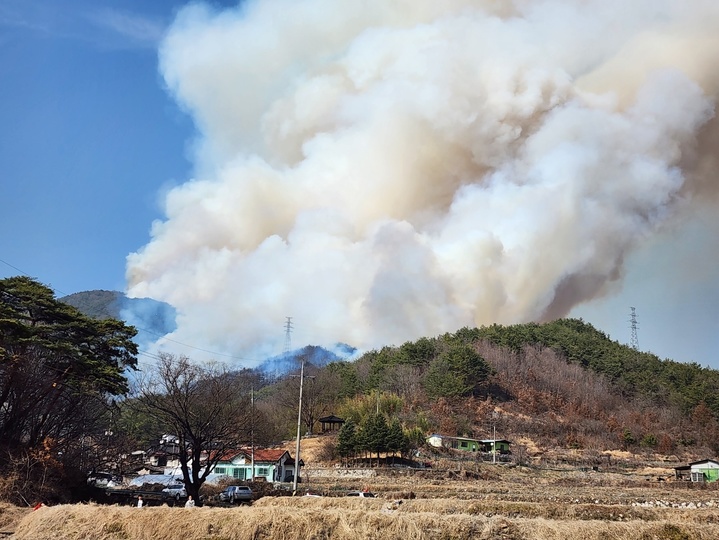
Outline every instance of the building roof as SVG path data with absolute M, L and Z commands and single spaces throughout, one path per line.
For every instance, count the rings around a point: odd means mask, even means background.
M 268 463 L 277 463 L 286 454 L 288 454 L 288 459 L 291 459 L 288 451 L 281 449 L 254 449 L 254 459 L 255 463 L 261 462 Z M 240 456 L 244 456 L 247 460 L 252 458 L 252 449 L 240 449 L 238 450 L 230 450 L 226 452 L 221 456 L 219 461 L 226 462 L 231 461 Z
M 346 421 L 345 420 L 339 417 L 333 415 L 329 415 L 321 418 L 318 421 L 321 423 L 343 423 Z
M 455 440 L 466 441 L 470 441 L 480 443 L 504 443 L 511 444 L 511 441 L 504 439 L 484 439 L 480 440 L 467 437 L 450 436 L 438 434 L 435 433 L 429 436 L 429 438 L 438 437 L 442 439 Z
M 711 459 L 704 459 L 698 461 L 692 462 L 687 465 L 675 467 L 675 470 L 688 470 L 692 468 L 694 466 L 702 465 L 703 464 L 712 463 L 718 466 L 719 466 L 719 461 Z
M 457 440 L 470 441 L 477 442 L 481 442 L 480 440 L 467 437 L 450 436 L 446 435 L 436 434 L 437 433 L 430 435 L 429 438 L 437 437 L 442 439 Z

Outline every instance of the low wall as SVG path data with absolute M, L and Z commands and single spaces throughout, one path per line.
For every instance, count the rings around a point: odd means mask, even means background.
M 361 468 L 335 467 L 305 467 L 303 470 L 303 474 L 309 478 L 338 479 L 362 479 L 377 477 L 377 469 Z

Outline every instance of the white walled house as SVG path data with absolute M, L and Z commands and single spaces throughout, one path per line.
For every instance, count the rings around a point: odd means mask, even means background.
M 288 451 L 280 449 L 254 449 L 254 479 L 261 478 L 269 482 L 276 482 L 291 481 L 294 474 L 295 462 Z M 249 480 L 253 479 L 252 466 L 252 451 L 247 449 L 225 452 L 214 468 L 212 472 L 216 474 L 223 474 L 239 480 Z
M 708 459 L 692 462 L 685 466 L 675 467 L 675 476 L 677 480 L 689 480 L 693 482 L 713 482 L 719 480 L 719 461 Z

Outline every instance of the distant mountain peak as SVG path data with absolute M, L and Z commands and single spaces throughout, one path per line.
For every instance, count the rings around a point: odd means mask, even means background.
M 120 291 L 93 290 L 75 293 L 58 299 L 73 306 L 86 316 L 98 319 L 111 318 L 122 320 L 131 325 L 154 334 L 163 335 L 176 330 L 176 312 L 172 305 L 149 298 L 129 298 Z

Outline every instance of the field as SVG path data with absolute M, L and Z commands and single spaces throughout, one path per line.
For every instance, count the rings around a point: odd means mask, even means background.
M 26 514 L 17 524 L 12 538 L 19 540 L 151 540 L 340 539 L 458 539 L 553 540 L 564 539 L 679 540 L 719 538 L 719 492 L 714 485 L 689 485 L 683 482 L 665 481 L 667 470 L 647 470 L 626 474 L 571 470 L 538 470 L 488 464 L 473 471 L 387 471 L 377 474 L 371 470 L 313 470 L 302 488 L 325 496 L 263 497 L 248 507 L 227 508 L 209 507 L 190 509 L 162 507 L 137 508 L 88 504 L 47 507 Z M 378 496 L 375 500 L 341 497 L 347 489 L 371 488 Z

